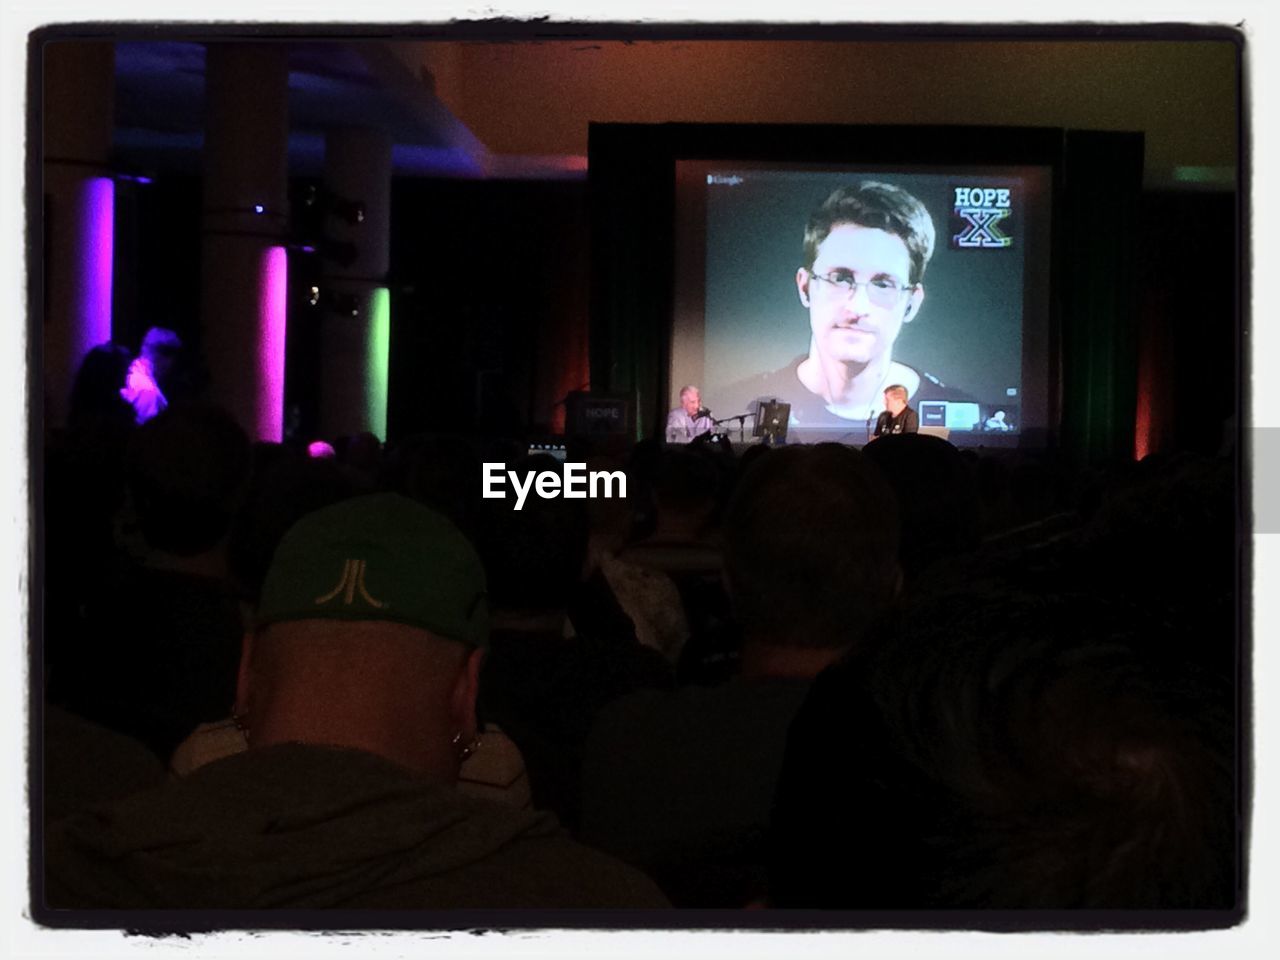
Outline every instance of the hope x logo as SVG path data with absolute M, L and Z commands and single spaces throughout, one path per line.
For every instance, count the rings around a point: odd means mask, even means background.
M 337 584 L 332 591 L 315 599 L 315 605 L 324 605 L 342 594 L 344 605 L 352 605 L 357 591 L 364 601 L 375 608 L 383 608 L 386 604 L 371 596 L 367 589 L 365 582 L 366 561 L 362 559 L 347 559 Z
M 998 224 L 1010 215 L 1011 210 L 1007 209 L 962 208 L 957 206 L 954 213 L 968 222 L 965 229 L 953 238 L 955 246 L 961 248 L 1005 248 L 1011 246 L 1013 239 L 1001 231 Z

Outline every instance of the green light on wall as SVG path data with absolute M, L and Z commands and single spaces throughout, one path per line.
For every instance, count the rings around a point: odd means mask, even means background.
M 386 440 L 390 336 L 390 297 L 388 288 L 376 288 L 371 292 L 369 300 L 369 321 L 367 329 L 367 381 L 368 385 L 366 417 L 368 427 L 382 442 Z
M 1178 166 L 1173 169 L 1173 180 L 1180 183 L 1197 184 L 1213 186 L 1234 188 L 1236 183 L 1235 168 L 1230 166 Z

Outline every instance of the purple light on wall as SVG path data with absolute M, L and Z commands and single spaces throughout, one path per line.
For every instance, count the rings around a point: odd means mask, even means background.
M 285 349 L 287 302 L 287 256 L 285 247 L 274 246 L 264 250 L 260 278 L 260 293 L 259 312 L 261 336 L 258 353 L 258 369 L 257 439 L 280 443 L 283 436 Z
M 77 248 L 80 259 L 78 302 L 76 306 L 76 358 L 82 358 L 91 348 L 112 339 L 112 295 L 114 239 L 114 181 L 110 178 L 95 178 L 85 182 L 83 198 L 84 207 L 83 230 Z

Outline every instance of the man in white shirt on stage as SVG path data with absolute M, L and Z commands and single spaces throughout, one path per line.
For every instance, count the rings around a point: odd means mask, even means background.
M 669 413 L 666 426 L 666 442 L 671 443 L 688 443 L 701 434 L 712 432 L 713 427 L 710 412 L 702 407 L 700 393 L 698 386 L 688 385 L 680 390 L 680 406 Z

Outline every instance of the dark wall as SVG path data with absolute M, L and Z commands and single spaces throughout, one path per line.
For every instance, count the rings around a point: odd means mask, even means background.
M 1139 392 L 1147 395 L 1151 411 L 1151 449 L 1188 449 L 1215 452 L 1223 440 L 1223 422 L 1239 413 L 1242 351 L 1240 282 L 1242 258 L 1235 193 L 1162 192 L 1145 194 L 1142 209 L 1141 313 L 1144 367 L 1139 376 Z
M 116 180 L 115 209 L 112 340 L 136 352 L 147 329 L 156 325 L 177 331 L 187 348 L 172 376 L 168 391 L 171 401 L 202 396 L 208 386 L 208 372 L 201 355 L 200 298 L 201 271 L 200 267 L 201 183 L 198 177 L 174 176 L 154 179 L 151 183 Z
M 113 340 L 135 350 L 147 328 L 162 325 L 178 332 L 188 344 L 199 342 L 201 182 L 197 177 L 164 177 L 147 184 L 125 181 L 116 182 L 115 237 L 113 291 Z
M 1138 294 L 1144 254 L 1140 244 L 1143 140 L 1141 134 L 1117 132 L 1067 131 L 1063 141 L 1063 183 L 1055 213 L 1054 300 L 1060 304 L 1058 338 L 1061 367 L 1061 419 L 1057 434 L 1062 451 L 1077 461 L 1101 461 L 1133 455 L 1139 345 Z
M 550 427 L 557 416 L 556 402 L 587 380 L 586 346 L 589 236 L 585 182 L 397 180 L 392 187 L 392 332 L 389 433 L 394 436 L 444 429 L 510 433 L 531 425 Z

